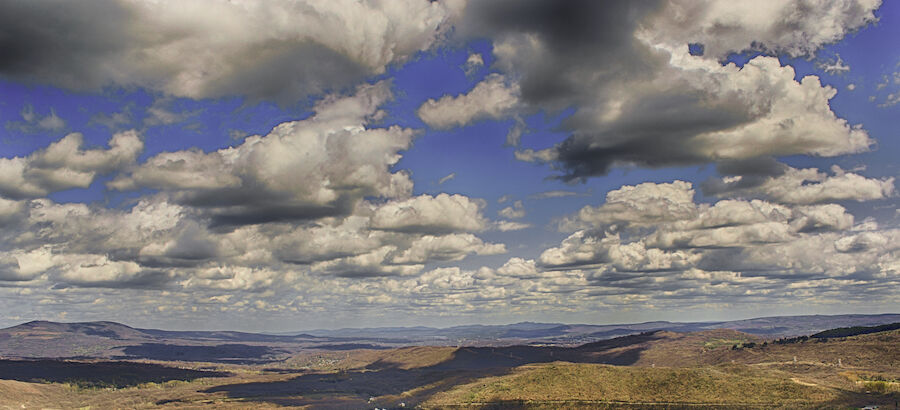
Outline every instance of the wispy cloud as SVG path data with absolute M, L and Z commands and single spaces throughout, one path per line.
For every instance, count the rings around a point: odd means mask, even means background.
M 546 191 L 530 195 L 529 198 L 534 199 L 540 199 L 557 198 L 574 196 L 583 195 L 587 195 L 585 194 L 574 191 L 558 190 L 553 190 L 551 191 Z
M 456 177 L 456 173 L 451 173 L 443 177 L 438 180 L 438 185 L 442 185 L 447 182 L 455 178 Z
M 66 121 L 59 117 L 53 108 L 50 108 L 48 114 L 43 116 L 35 112 L 34 107 L 30 104 L 26 104 L 23 108 L 20 113 L 22 121 L 9 121 L 5 124 L 7 129 L 30 134 L 41 133 L 57 133 L 66 129 Z

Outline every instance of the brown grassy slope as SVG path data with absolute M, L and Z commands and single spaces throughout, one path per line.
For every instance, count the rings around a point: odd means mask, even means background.
M 288 362 L 297 367 L 376 370 L 386 368 L 412 369 L 431 368 L 435 370 L 513 367 L 527 364 L 559 361 L 623 365 L 643 367 L 680 367 L 703 366 L 734 362 L 748 364 L 776 362 L 792 362 L 795 355 L 799 362 L 829 363 L 836 364 L 839 357 L 845 367 L 861 367 L 886 370 L 900 366 L 900 331 L 850 337 L 823 343 L 810 342 L 786 345 L 770 344 L 762 348 L 763 338 L 728 329 L 719 329 L 689 333 L 680 333 L 661 331 L 622 337 L 588 344 L 574 348 L 521 346 L 495 347 L 464 347 L 460 348 L 424 346 L 385 350 L 358 350 L 343 352 L 324 352 L 299 354 Z M 758 347 L 732 350 L 732 346 L 754 342 Z
M 763 342 L 758 337 L 730 329 L 718 329 L 698 332 L 682 333 L 663 331 L 653 332 L 650 337 L 642 339 L 631 337 L 617 339 L 584 345 L 578 349 L 589 352 L 586 356 L 600 358 L 599 363 L 610 363 L 601 359 L 610 356 L 618 352 L 633 351 L 638 353 L 638 357 L 629 365 L 640 366 L 680 367 L 713 364 L 726 361 L 722 352 L 730 351 L 731 345 L 750 342 Z M 615 346 L 616 342 L 622 343 L 633 339 L 634 343 Z
M 792 362 L 795 356 L 798 362 L 811 362 L 829 364 L 837 364 L 839 358 L 843 367 L 860 367 L 887 371 L 900 369 L 900 330 L 833 339 L 826 342 L 818 342 L 812 339 L 803 343 L 783 344 L 770 344 L 764 347 L 760 346 L 750 349 L 723 352 L 717 359 L 721 361 L 728 360 L 744 363 Z
M 769 343 L 762 347 L 763 338 L 732 330 L 720 329 L 690 333 L 656 332 L 646 338 L 628 337 L 590 344 L 577 348 L 585 354 L 585 360 L 566 360 L 576 362 L 607 362 L 602 359 L 626 352 L 635 352 L 637 359 L 629 365 L 674 367 L 701 366 L 735 362 L 747 364 L 793 362 L 795 356 L 800 363 L 805 362 L 836 365 L 839 358 L 843 367 L 852 368 L 856 367 L 884 371 L 897 370 L 900 366 L 900 330 L 834 339 L 822 343 L 812 339 L 803 343 L 779 344 Z M 756 347 L 733 350 L 732 345 L 756 342 Z
M 749 368 L 739 365 L 696 368 L 642 368 L 556 362 L 557 363 L 521 366 L 509 375 L 480 379 L 437 394 L 425 403 L 424 407 L 466 404 L 496 403 L 515 401 L 592 401 L 638 403 L 704 403 L 708 404 L 804 405 L 829 402 L 839 398 L 835 392 L 824 387 L 802 385 L 791 380 L 790 375 L 777 371 Z
M 381 350 L 359 349 L 338 352 L 317 350 L 303 352 L 294 355 L 283 362 L 284 366 L 291 369 L 316 370 L 339 370 L 396 368 L 405 370 L 432 366 L 451 360 L 458 348 L 452 347 L 430 346 L 416 346 Z
M 586 358 L 596 359 L 626 351 L 638 353 L 632 367 L 618 367 L 585 363 L 534 364 L 517 367 L 509 374 L 478 379 L 435 395 L 425 404 L 436 407 L 484 403 L 538 407 L 559 403 L 629 402 L 707 403 L 711 404 L 828 407 L 862 406 L 870 402 L 892 405 L 900 396 L 893 388 L 900 377 L 900 331 L 857 336 L 823 342 L 809 342 L 732 350 L 731 346 L 743 342 L 762 342 L 757 338 L 736 331 L 718 330 L 683 334 L 657 331 L 652 338 L 631 338 L 628 345 L 622 339 L 581 346 Z M 842 358 L 841 365 L 837 365 L 837 357 Z
M 781 407 L 866 405 L 874 398 L 892 406 L 894 396 L 865 395 L 865 384 L 875 376 L 893 380 L 897 378 L 897 360 L 900 332 L 859 336 L 823 343 L 808 343 L 732 350 L 732 344 L 760 340 L 729 329 L 691 333 L 654 332 L 594 343 L 575 348 L 516 346 L 501 348 L 478 348 L 416 347 L 388 350 L 363 350 L 339 352 L 311 352 L 319 370 L 298 372 L 262 371 L 270 365 L 244 366 L 228 365 L 231 377 L 197 379 L 189 382 L 148 383 L 114 391 L 103 389 L 75 389 L 64 384 L 0 383 L 0 397 L 17 397 L 38 407 L 75 408 L 89 405 L 101 408 L 122 408 L 164 406 L 262 407 L 291 406 L 397 407 L 401 401 L 411 406 L 423 401 L 436 405 L 472 403 L 477 400 L 546 400 L 533 405 L 554 408 L 566 406 L 549 400 L 585 400 L 571 405 L 597 404 L 590 400 L 650 401 L 654 400 L 705 403 L 714 396 L 733 406 L 770 404 Z M 835 366 L 833 354 L 842 354 L 844 367 Z M 602 363 L 616 363 L 624 366 L 607 366 Z M 0 410 L 8 404 L 0 399 Z M 369 396 L 378 398 L 369 404 Z
M 453 355 L 457 349 L 452 347 L 436 347 L 423 346 L 419 347 L 409 347 L 385 351 L 376 353 L 375 358 L 367 367 L 371 369 L 390 368 L 397 368 L 406 370 L 410 369 L 434 366 L 438 364 L 452 359 Z

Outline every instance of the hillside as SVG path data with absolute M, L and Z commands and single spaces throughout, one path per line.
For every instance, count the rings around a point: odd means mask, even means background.
M 875 326 L 860 326 L 846 327 L 831 329 L 814 334 L 810 336 L 812 338 L 823 339 L 854 336 L 866 334 L 883 332 L 900 329 L 900 322 Z
M 547 364 L 519 366 L 507 375 L 479 379 L 437 394 L 426 402 L 423 407 L 428 408 L 462 404 L 467 405 L 561 404 L 576 405 L 597 404 L 640 404 L 761 406 L 766 407 L 803 407 L 813 403 L 827 403 L 839 399 L 839 393 L 826 387 L 797 384 L 788 373 L 747 368 L 742 366 L 721 366 L 697 368 L 667 368 L 653 369 L 577 363 L 554 362 Z
M 900 397 L 900 331 L 883 332 L 850 337 L 823 343 L 814 341 L 784 345 L 771 345 L 732 349 L 727 344 L 741 339 L 748 342 L 759 339 L 745 334 L 717 331 L 683 334 L 656 332 L 643 339 L 629 338 L 634 343 L 585 345 L 580 348 L 594 353 L 595 358 L 607 357 L 618 351 L 636 351 L 631 367 L 571 361 L 520 365 L 503 374 L 479 378 L 434 395 L 423 404 L 425 408 L 496 405 L 530 408 L 572 408 L 642 403 L 646 405 L 690 405 L 774 408 L 807 408 L 861 406 L 869 404 L 893 405 Z M 627 338 L 615 339 L 624 342 Z
M 530 345 L 465 347 L 418 346 L 391 349 L 365 349 L 341 350 L 303 349 L 263 363 L 231 361 L 216 364 L 175 361 L 130 362 L 120 361 L 0 360 L 0 395 L 9 402 L 34 407 L 78 408 L 88 406 L 100 407 L 213 406 L 220 408 L 272 408 L 282 406 L 311 406 L 315 408 L 354 408 L 420 406 L 427 408 L 501 406 L 519 408 L 570 408 L 628 405 L 647 407 L 698 405 L 731 408 L 807 408 L 861 406 L 874 403 L 884 405 L 900 399 L 900 331 L 874 333 L 818 342 L 810 340 L 788 344 L 772 344 L 756 336 L 724 328 L 687 333 L 652 331 L 571 347 Z M 203 357 L 188 351 L 185 360 Z M 49 332 L 42 327 L 35 332 Z
M 304 333 L 276 335 L 229 331 L 175 331 L 137 328 L 113 322 L 60 323 L 45 321 L 34 321 L 0 330 L 0 356 L 24 358 L 83 358 L 184 360 L 193 355 L 204 361 L 273 361 L 310 349 L 337 351 L 368 349 L 387 349 L 408 346 L 468 346 L 499 347 L 518 345 L 569 347 L 649 332 L 666 332 L 668 338 L 679 338 L 674 335 L 700 332 L 742 332 L 743 336 L 723 333 L 722 340 L 712 344 L 721 344 L 728 340 L 739 343 L 742 339 L 757 340 L 804 335 L 840 326 L 874 326 L 900 322 L 900 314 L 879 315 L 849 315 L 772 317 L 723 322 L 678 323 L 661 321 L 629 324 L 594 325 L 526 322 L 506 325 L 479 325 L 444 328 L 414 327 L 320 330 Z M 678 363 L 705 362 L 695 357 L 702 349 L 698 349 Z M 651 362 L 663 363 L 672 359 L 664 354 L 654 360 L 649 352 Z

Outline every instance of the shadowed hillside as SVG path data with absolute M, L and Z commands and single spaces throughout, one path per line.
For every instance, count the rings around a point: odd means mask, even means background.
M 152 363 L 45 360 L 8 360 L 0 362 L 0 394 L 28 407 L 133 407 L 213 405 L 218 408 L 275 408 L 279 406 L 310 406 L 317 408 L 423 407 L 428 408 L 569 408 L 627 406 L 642 408 L 679 408 L 683 406 L 729 408 L 818 408 L 892 404 L 900 398 L 900 330 L 822 339 L 806 337 L 766 338 L 729 329 L 714 329 L 687 333 L 655 330 L 570 347 L 520 344 L 503 346 L 412 346 L 400 348 L 349 342 L 307 345 L 278 342 L 223 343 L 215 340 L 174 339 L 121 339 L 125 336 L 142 338 L 139 328 L 73 325 L 74 337 L 51 324 L 40 323 L 7 332 L 6 348 L 16 343 L 46 342 L 49 346 L 83 338 L 106 341 L 125 358 L 139 357 L 179 364 L 179 368 Z
M 366 404 L 365 397 L 377 397 L 382 405 L 421 403 L 428 407 L 483 406 L 526 407 L 568 403 L 573 406 L 642 403 L 649 405 L 680 404 L 793 408 L 798 407 L 816 407 L 816 403 L 863 403 L 873 398 L 885 403 L 896 397 L 889 392 L 882 396 L 866 396 L 858 374 L 895 380 L 900 377 L 893 362 L 900 340 L 898 333 L 874 334 L 833 342 L 829 348 L 857 350 L 854 362 L 869 364 L 880 359 L 886 364 L 872 368 L 828 364 L 831 352 L 823 343 L 792 346 L 766 345 L 767 355 L 755 353 L 746 348 L 733 349 L 734 344 L 763 343 L 758 337 L 731 330 L 714 330 L 694 333 L 650 332 L 593 343 L 573 348 L 522 346 L 496 347 L 464 347 L 449 351 L 444 348 L 423 347 L 394 350 L 375 354 L 359 352 L 372 363 L 330 374 L 307 374 L 273 382 L 260 382 L 219 386 L 206 391 L 212 393 L 226 393 L 227 397 L 272 404 L 297 406 L 315 404 L 310 398 L 325 395 L 339 396 L 348 403 Z M 793 355 L 801 351 L 803 360 L 793 361 Z M 348 356 L 346 364 L 355 360 Z
M 191 370 L 146 363 L 124 362 L 78 362 L 47 360 L 0 360 L 0 379 L 28 382 L 45 382 L 73 384 L 83 388 L 98 387 L 112 387 L 121 388 L 138 385 L 144 383 L 161 383 L 173 380 L 179 380 L 188 381 L 203 377 L 224 377 L 229 374 L 223 372 Z

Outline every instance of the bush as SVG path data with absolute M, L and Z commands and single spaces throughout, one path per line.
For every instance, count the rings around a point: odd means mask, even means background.
M 888 388 L 889 386 L 887 382 L 883 381 L 869 381 L 864 384 L 865 391 L 870 392 L 883 394 L 888 392 Z

